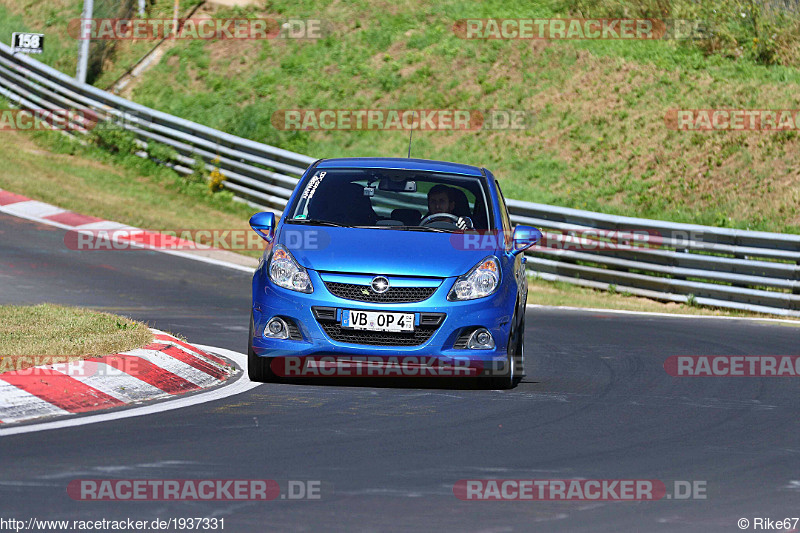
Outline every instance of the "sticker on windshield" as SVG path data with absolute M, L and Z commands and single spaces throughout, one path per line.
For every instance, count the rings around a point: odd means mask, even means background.
M 302 195 L 302 198 L 305 199 L 310 200 L 313 196 L 319 185 L 326 174 L 326 172 L 317 172 L 311 179 L 308 185 Z

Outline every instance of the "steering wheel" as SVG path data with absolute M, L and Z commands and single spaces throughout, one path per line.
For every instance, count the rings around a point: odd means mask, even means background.
M 447 219 L 455 224 L 457 224 L 459 217 L 451 214 L 442 212 L 443 213 L 435 213 L 428 216 L 424 218 L 419 222 L 419 226 L 423 226 L 438 219 L 442 218 Z

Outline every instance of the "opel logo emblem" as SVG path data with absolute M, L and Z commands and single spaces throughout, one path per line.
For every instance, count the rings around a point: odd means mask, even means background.
M 389 288 L 389 281 L 386 277 L 382 276 L 377 276 L 372 279 L 371 283 L 371 287 L 374 292 L 380 294 L 385 293 Z

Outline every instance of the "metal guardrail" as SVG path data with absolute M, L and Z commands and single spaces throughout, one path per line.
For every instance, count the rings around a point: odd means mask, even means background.
M 800 317 L 800 235 L 748 231 L 618 216 L 508 199 L 512 222 L 540 227 L 545 233 L 544 243 L 527 251 L 529 271 L 538 277 L 658 299 Z M 134 133 L 142 150 L 137 154 L 148 158 L 148 143 L 157 142 L 175 149 L 177 160 L 167 163 L 182 174 L 190 174 L 199 161 L 209 170 L 217 168 L 226 176 L 225 186 L 240 198 L 281 211 L 304 170 L 316 159 L 239 137 L 130 102 L 89 85 L 77 83 L 74 79 L 23 54 L 12 54 L 9 46 L 0 43 L 0 95 L 19 107 L 31 109 L 91 109 L 104 122 Z

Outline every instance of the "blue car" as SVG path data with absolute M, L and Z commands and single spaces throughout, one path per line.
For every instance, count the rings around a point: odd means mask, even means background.
M 525 225 L 513 229 L 499 184 L 490 171 L 468 165 L 416 159 L 384 158 L 342 158 L 317 161 L 305 171 L 278 222 L 272 212 L 257 213 L 250 220 L 251 227 L 268 243 L 253 279 L 247 374 L 254 381 L 271 381 L 286 374 L 276 371 L 283 359 L 301 360 L 334 357 L 337 365 L 355 361 L 408 361 L 437 368 L 440 376 L 445 368 L 468 369 L 492 388 L 512 388 L 524 374 L 524 339 L 527 284 L 523 251 L 540 240 L 540 230 Z

